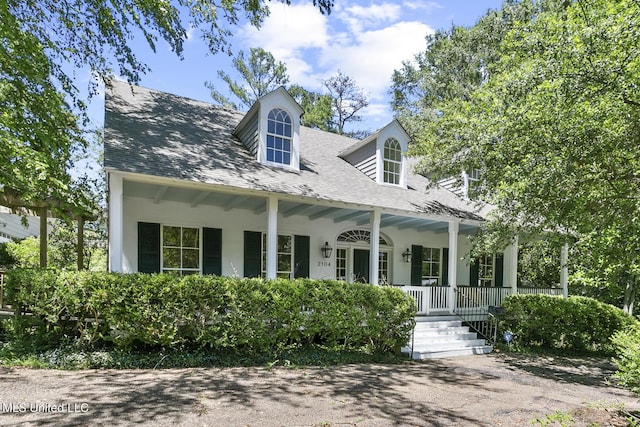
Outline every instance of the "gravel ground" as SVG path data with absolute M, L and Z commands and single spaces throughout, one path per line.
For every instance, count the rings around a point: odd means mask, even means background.
M 13 368 L 0 368 L 0 425 L 9 426 L 96 425 L 193 426 L 531 426 L 538 419 L 548 420 L 557 411 L 571 415 L 575 426 L 623 426 L 627 424 L 617 414 L 619 407 L 638 411 L 640 403 L 636 396 L 609 383 L 613 365 L 601 359 L 577 359 L 495 354 L 391 365 L 352 365 L 323 368 L 260 368 L 60 371 Z

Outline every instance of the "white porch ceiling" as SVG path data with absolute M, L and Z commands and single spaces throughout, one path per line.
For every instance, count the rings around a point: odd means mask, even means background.
M 266 196 L 247 194 L 241 195 L 212 190 L 125 180 L 123 184 L 123 197 L 130 197 L 150 199 L 156 204 L 160 205 L 167 201 L 183 203 L 193 208 L 200 206 L 213 206 L 221 208 L 227 211 L 234 209 L 242 209 L 251 211 L 257 214 L 263 213 L 266 209 Z M 312 200 L 306 201 L 287 200 L 284 195 L 279 201 L 279 214 L 286 218 L 294 215 L 305 216 L 311 220 L 323 218 L 331 219 L 336 223 L 347 221 L 354 221 L 360 226 L 366 226 L 370 219 L 370 209 L 354 207 L 335 206 L 328 202 Z M 420 232 L 425 231 L 442 232 L 448 232 L 448 221 L 441 219 L 423 218 L 395 213 L 382 212 L 381 217 L 381 228 L 394 227 L 401 229 L 414 229 Z M 479 225 L 463 220 L 458 231 L 462 234 L 475 234 Z

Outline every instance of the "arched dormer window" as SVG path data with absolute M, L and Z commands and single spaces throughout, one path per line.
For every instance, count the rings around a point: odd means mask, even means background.
M 267 126 L 266 151 L 266 161 L 286 165 L 291 165 L 292 143 L 292 121 L 290 116 L 283 109 L 275 108 L 270 111 L 268 115 Z
M 384 142 L 383 159 L 383 182 L 390 184 L 399 185 L 402 167 L 402 156 L 400 143 L 394 138 L 389 138 Z

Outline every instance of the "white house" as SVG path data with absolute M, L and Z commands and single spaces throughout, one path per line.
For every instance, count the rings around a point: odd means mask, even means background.
M 105 168 L 108 176 L 109 208 L 109 270 L 121 272 L 149 272 L 172 271 L 182 274 L 206 274 L 274 277 L 306 277 L 386 284 L 435 288 L 428 298 L 441 300 L 421 309 L 427 312 L 436 306 L 446 310 L 452 307 L 456 287 L 484 287 L 516 289 L 517 249 L 512 247 L 471 264 L 469 235 L 476 232 L 487 209 L 478 212 L 478 205 L 441 187 L 431 185 L 427 178 L 413 172 L 407 153 L 409 137 L 396 120 L 361 141 L 300 125 L 303 110 L 282 87 L 259 99 L 246 114 L 210 104 L 113 80 L 107 87 L 105 106 Z

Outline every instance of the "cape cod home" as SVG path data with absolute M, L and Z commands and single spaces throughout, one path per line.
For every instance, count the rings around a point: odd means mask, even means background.
M 489 255 L 472 264 L 469 259 L 470 245 L 468 236 L 477 232 L 487 210 L 443 187 L 430 185 L 429 179 L 412 171 L 413 160 L 406 156 L 410 138 L 397 121 L 393 121 L 362 141 L 301 126 L 302 109 L 282 87 L 258 99 L 246 114 L 194 100 L 113 80 L 107 86 L 105 105 L 105 167 L 108 178 L 109 224 L 109 270 L 120 272 L 152 272 L 171 271 L 181 274 L 195 274 L 334 279 L 401 286 L 416 298 L 419 314 L 452 313 L 459 299 L 456 289 L 492 289 L 493 293 L 474 294 L 473 298 L 487 298 L 487 305 L 496 305 L 505 294 L 516 290 L 517 246 L 507 247 L 502 254 Z

